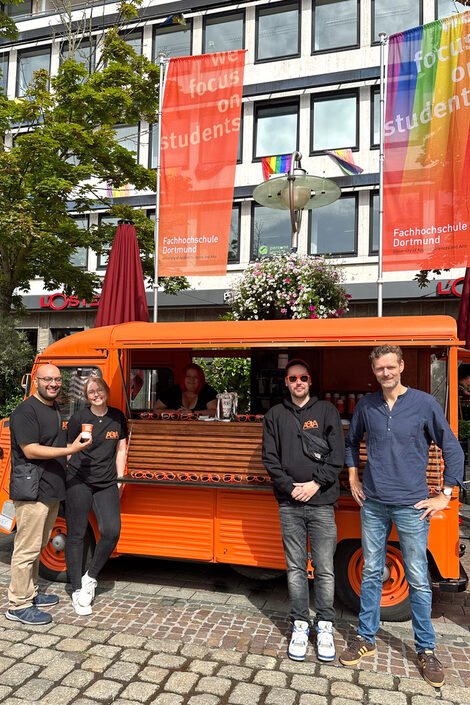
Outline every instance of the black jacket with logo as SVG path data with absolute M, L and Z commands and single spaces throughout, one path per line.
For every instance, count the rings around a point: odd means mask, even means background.
M 330 402 L 322 401 L 312 398 L 302 408 L 287 399 L 272 408 L 266 413 L 263 423 L 263 443 L 262 454 L 263 462 L 274 484 L 274 495 L 279 502 L 298 502 L 291 497 L 295 482 L 307 482 L 313 479 L 320 484 L 320 488 L 307 503 L 311 505 L 335 504 L 339 496 L 339 474 L 344 464 L 344 436 L 340 417 L 338 411 Z M 326 440 L 330 448 L 330 452 L 325 463 L 317 463 L 303 453 L 300 431 L 295 421 L 295 413 L 303 429 Z

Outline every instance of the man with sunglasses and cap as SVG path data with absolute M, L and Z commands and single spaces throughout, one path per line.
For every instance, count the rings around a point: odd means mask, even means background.
M 263 462 L 274 484 L 274 493 L 279 505 L 281 531 L 287 566 L 288 591 L 291 604 L 290 619 L 294 627 L 288 649 L 288 657 L 298 661 L 305 660 L 311 623 L 309 601 L 307 538 L 310 540 L 311 559 L 314 570 L 314 601 L 315 617 L 313 625 L 316 635 L 318 660 L 331 662 L 336 658 L 333 631 L 335 618 L 334 599 L 334 570 L 333 561 L 337 537 L 334 508 L 339 495 L 339 475 L 344 463 L 344 436 L 339 412 L 330 402 L 320 401 L 310 393 L 311 377 L 308 364 L 299 358 L 287 362 L 285 383 L 289 394 L 281 403 L 268 410 L 263 421 Z M 309 434 L 326 442 L 328 449 L 320 460 L 315 460 L 304 452 L 303 433 Z

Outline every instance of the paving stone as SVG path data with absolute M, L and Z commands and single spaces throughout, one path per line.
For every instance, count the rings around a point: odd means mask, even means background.
M 183 643 L 177 640 L 165 639 L 149 638 L 145 644 L 145 648 L 150 651 L 157 652 L 162 652 L 167 653 L 176 654 L 183 645 Z M 187 656 L 192 656 L 188 652 Z M 199 654 L 194 654 L 194 656 L 199 656 Z M 192 647 L 197 649 L 201 647 Z M 206 654 L 208 649 L 205 649 Z
M 267 696 L 265 701 L 266 705 L 293 705 L 295 699 L 297 695 L 295 691 L 283 688 L 272 688 L 269 692 Z
M 112 679 L 121 680 L 126 682 L 130 682 L 133 678 L 139 671 L 139 665 L 135 663 L 129 661 L 127 662 L 118 660 L 118 661 L 109 667 L 104 673 L 104 677 L 108 679 Z
M 176 672 L 171 674 L 164 686 L 165 691 L 171 691 L 176 693 L 185 694 L 189 692 L 198 680 L 198 674 L 187 672 Z
M 330 695 L 334 697 L 343 697 L 348 698 L 352 700 L 358 700 L 362 701 L 364 693 L 363 688 L 352 684 L 348 682 L 340 681 L 335 682 L 331 683 L 330 690 Z
M 60 651 L 71 652 L 81 652 L 85 651 L 90 647 L 91 643 L 88 641 L 78 638 L 64 638 L 54 647 Z
M 328 701 L 326 697 L 316 694 L 302 694 L 299 701 L 299 705 L 327 705 Z M 354 703 L 356 705 L 356 701 L 351 701 L 339 702 L 343 699 L 337 698 L 332 701 L 337 705 L 350 705 L 350 703 Z
M 209 693 L 213 695 L 222 696 L 227 693 L 231 686 L 231 682 L 229 679 L 221 677 L 203 677 L 197 684 L 195 690 L 200 693 Z
M 109 638 L 114 633 L 110 630 L 105 630 L 93 628 L 88 627 L 84 629 L 79 633 L 79 637 L 86 640 L 97 643 L 104 644 Z
M 331 699 L 331 705 L 357 705 L 357 700 L 348 699 L 346 698 L 337 697 Z M 306 701 L 305 705 L 307 705 L 308 701 Z
M 441 689 L 441 693 L 444 698 L 453 702 L 457 702 L 460 705 L 468 705 L 470 702 L 470 688 L 466 688 L 458 686 L 444 685 Z
M 211 657 L 213 660 L 220 661 L 230 664 L 238 664 L 241 662 L 243 655 L 242 653 L 225 649 L 217 649 L 212 652 Z
M 24 643 L 33 645 L 33 646 L 45 648 L 49 647 L 55 644 L 59 641 L 61 637 L 57 635 L 53 635 L 49 633 L 50 634 L 34 634 L 29 637 Z
M 87 699 L 89 698 L 79 698 L 78 700 L 74 701 L 73 705 L 96 705 L 96 702 L 98 701 Z
M 99 656 L 113 660 L 117 654 L 121 652 L 121 647 L 108 645 L 109 644 L 96 644 L 87 650 L 87 653 L 90 654 Z
M 29 632 L 26 631 L 26 627 L 23 629 L 18 628 L 18 627 L 11 623 L 7 623 L 6 628 L 2 634 L 2 639 L 5 639 L 11 642 L 23 642 L 25 638 L 25 635 L 29 636 Z
M 148 665 L 162 667 L 160 668 L 177 669 L 182 668 L 187 661 L 187 659 L 183 657 L 170 654 L 163 653 L 159 653 L 150 658 Z
M 180 705 L 183 701 L 183 696 L 175 693 L 163 693 L 159 695 L 155 699 L 151 701 L 151 705 Z
M 182 647 L 180 653 L 184 656 L 191 658 L 198 659 L 204 659 L 210 651 L 210 648 L 198 645 L 187 644 Z
M 8 687 L 9 686 L 0 685 L 0 699 L 2 699 L 2 700 L 8 696 L 12 691 L 12 688 Z
M 5 656 L 0 656 L 0 673 L 1 673 L 7 669 L 14 663 L 14 659 L 3 657 Z
M 350 682 L 354 681 L 355 670 L 341 666 L 329 665 L 321 664 L 318 669 L 318 675 L 329 678 L 333 680 L 340 680 Z
M 84 694 L 90 698 L 102 701 L 105 700 L 114 700 L 123 687 L 122 683 L 116 681 L 101 679 L 92 684 L 85 692 Z
M 359 685 L 368 686 L 390 690 L 394 690 L 394 676 L 381 673 L 377 673 L 370 671 L 365 671 L 361 670 L 359 673 L 358 680 Z M 408 679 L 399 679 L 402 680 L 408 680 L 412 683 L 420 683 L 419 681 Z M 354 674 L 353 669 L 348 669 L 349 673 Z M 423 680 L 423 685 L 428 685 L 424 682 Z M 410 690 L 411 693 L 416 691 Z M 399 690 L 401 690 L 400 685 L 399 686 Z M 403 690 L 407 690 L 404 687 Z
M 126 633 L 122 633 L 118 634 L 114 634 L 107 643 L 113 645 L 124 647 L 133 648 L 139 648 L 143 646 L 146 641 L 144 637 Z
M 256 705 L 259 703 L 263 690 L 263 688 L 257 685 L 244 683 L 241 683 L 236 685 L 227 702 L 237 705 Z
M 158 685 L 152 683 L 139 681 L 139 682 L 130 683 L 121 694 L 121 698 L 133 699 L 141 703 L 146 703 L 153 697 L 158 690 Z
M 315 672 L 316 664 L 312 662 L 304 661 L 306 662 L 297 662 L 287 659 L 281 661 L 279 666 L 279 670 L 284 671 L 288 673 L 299 674 L 311 675 Z
M 79 689 L 85 688 L 94 678 L 94 673 L 82 670 L 75 670 L 68 674 L 62 681 L 62 685 L 71 687 L 75 687 Z
M 81 630 L 82 632 L 83 627 L 76 626 L 68 624 L 56 624 L 50 629 L 49 633 L 62 637 L 67 638 L 72 638 L 76 636 Z
M 141 705 L 140 702 L 141 701 L 136 701 L 124 700 L 119 698 L 118 700 L 114 700 L 113 703 L 113 705 Z
M 326 679 L 296 674 L 292 677 L 291 688 L 302 693 L 309 693 L 326 694 L 328 689 L 328 682 Z
M 17 663 L 12 666 L 2 674 L 1 680 L 3 685 L 12 686 L 18 686 L 31 677 L 39 670 L 39 666 L 25 663 Z
M 368 693 L 369 703 L 376 703 L 380 705 L 406 705 L 407 701 L 407 697 L 404 693 L 375 689 L 370 688 Z
M 202 694 L 193 696 L 188 700 L 188 705 L 218 705 L 220 699 L 216 696 L 211 694 Z
M 228 666 L 224 666 L 218 671 L 217 676 L 221 677 L 228 678 L 239 681 L 249 681 L 253 673 L 253 669 L 241 666 L 226 665 Z
M 432 697 L 424 696 L 420 695 L 416 695 L 411 698 L 411 705 L 436 705 L 436 696 Z M 443 700 L 439 698 L 438 703 L 441 705 L 452 705 L 452 701 L 448 700 Z
M 151 655 L 150 652 L 143 649 L 138 649 L 132 648 L 123 650 L 120 656 L 120 660 L 125 661 L 130 661 L 139 664 L 143 664 L 149 657 Z
M 160 683 L 166 678 L 170 671 L 166 669 L 161 668 L 152 666 L 147 666 L 139 672 L 139 678 L 144 681 L 147 681 L 153 683 Z
M 86 671 L 91 671 L 97 673 L 104 673 L 110 666 L 112 662 L 110 659 L 99 657 L 101 656 L 90 656 L 81 664 L 81 668 Z
M 45 669 L 38 674 L 40 678 L 48 679 L 54 682 L 58 682 L 75 668 L 73 660 L 59 657 L 54 659 Z
M 276 660 L 274 657 L 252 654 L 248 654 L 245 659 L 244 664 L 249 667 L 253 668 L 274 669 L 276 665 Z
M 206 661 L 198 659 L 193 659 L 190 663 L 187 670 L 203 675 L 208 676 L 213 674 L 215 669 L 221 665 L 219 663 L 211 661 Z
M 7 648 L 2 653 L 3 656 L 11 658 L 16 660 L 20 660 L 24 658 L 35 650 L 35 647 L 32 645 L 17 643 L 13 644 L 9 643 Z
M 16 698 L 27 700 L 32 703 L 38 700 L 49 690 L 54 686 L 53 680 L 46 680 L 42 678 L 35 678 L 30 680 L 24 685 L 14 692 Z
M 38 705 L 66 705 L 79 695 L 79 689 L 61 686 L 57 686 L 46 694 L 38 703 Z
M 256 674 L 253 682 L 258 684 L 272 687 L 283 688 L 287 685 L 287 675 L 281 672 L 270 670 L 261 670 Z

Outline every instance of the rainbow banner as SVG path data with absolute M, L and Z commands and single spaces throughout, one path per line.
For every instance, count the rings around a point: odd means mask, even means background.
M 266 180 L 273 174 L 285 174 L 290 171 L 291 161 L 291 154 L 285 155 L 269 157 L 262 157 L 262 166 L 264 179 Z
M 384 271 L 452 268 L 466 265 L 470 257 L 470 12 L 466 12 L 390 36 L 385 127 L 383 253 Z
M 339 149 L 335 150 L 325 150 L 325 153 L 332 157 L 346 174 L 351 175 L 357 175 L 363 172 L 363 169 L 354 163 L 354 160 L 351 149 Z

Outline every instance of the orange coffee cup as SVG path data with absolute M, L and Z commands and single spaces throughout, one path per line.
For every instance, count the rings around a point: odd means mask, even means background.
M 82 440 L 86 440 L 90 439 L 92 434 L 93 428 L 93 424 L 82 424 Z

